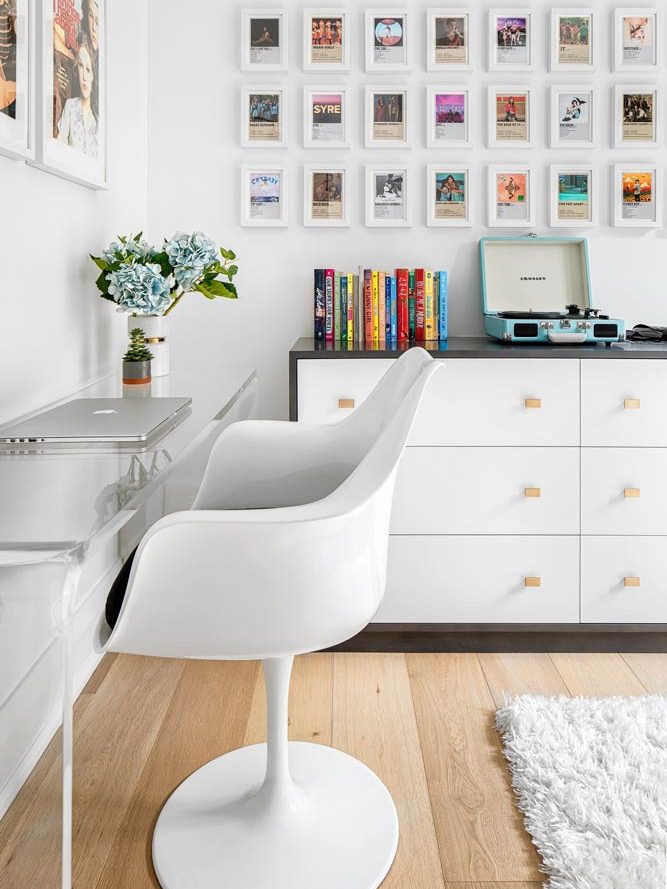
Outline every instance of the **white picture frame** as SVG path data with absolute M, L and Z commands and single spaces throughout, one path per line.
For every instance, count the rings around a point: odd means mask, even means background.
M 426 225 L 430 227 L 472 227 L 471 212 L 471 184 L 470 167 L 465 164 L 459 164 L 454 162 L 447 164 L 429 164 L 426 168 Z M 443 200 L 439 198 L 444 186 L 450 177 L 454 179 L 455 184 L 452 190 L 447 190 L 449 197 Z M 462 199 L 455 193 L 463 191 Z M 452 192 L 458 199 L 451 200 Z
M 427 13 L 427 71 L 471 71 L 471 9 L 464 7 L 449 7 L 445 8 L 428 8 Z M 447 25 L 448 21 L 453 23 L 450 29 Z M 448 39 L 448 33 L 454 35 Z M 462 19 L 462 24 L 456 21 Z
M 533 147 L 535 129 L 533 92 L 532 88 L 515 84 L 491 84 L 487 91 L 487 142 L 489 148 L 518 149 L 528 149 Z M 518 138 L 523 133 L 526 138 Z M 501 133 L 508 138 L 501 137 Z
M 531 9 L 526 7 L 492 8 L 488 13 L 488 71 L 533 71 L 534 63 L 533 13 Z M 515 26 L 523 21 L 523 28 Z
M 392 73 L 409 71 L 409 49 L 410 31 L 407 8 L 390 8 L 378 7 L 365 10 L 364 42 L 365 46 L 365 69 L 367 73 Z M 381 23 L 385 21 L 386 36 L 382 36 Z
M 408 165 L 402 162 L 385 164 L 370 164 L 365 166 L 365 227 L 411 227 L 410 198 L 410 181 Z M 400 177 L 400 191 L 401 203 L 400 208 L 392 197 L 390 180 L 393 176 L 395 180 Z
M 426 143 L 428 148 L 467 148 L 471 146 L 470 120 L 470 85 L 450 84 L 446 85 L 428 85 L 426 92 L 426 122 L 427 126 Z
M 273 85 L 253 84 L 251 85 L 242 85 L 240 89 L 240 124 L 241 128 L 240 145 L 246 148 L 271 149 L 287 147 L 288 101 L 288 91 L 285 85 Z M 277 109 L 277 121 L 274 106 L 275 97 L 279 97 Z
M 288 223 L 288 170 L 283 164 L 257 164 L 255 165 L 244 165 L 241 169 L 241 215 L 240 224 L 244 227 L 286 227 Z M 265 184 L 253 181 L 253 177 L 267 180 Z M 274 199 L 277 190 L 278 200 Z M 277 203 L 277 210 L 273 205 Z
M 351 65 L 351 17 L 348 9 L 344 7 L 325 7 L 307 7 L 303 12 L 303 71 L 308 72 L 349 72 Z M 324 38 L 313 38 L 317 27 L 326 34 Z M 335 39 L 337 26 L 343 30 L 340 40 Z M 323 39 L 321 45 L 316 43 L 315 39 Z
M 569 73 L 594 72 L 597 67 L 598 44 L 597 33 L 597 13 L 590 7 L 552 8 L 550 18 L 549 43 L 549 70 L 553 72 Z M 587 27 L 586 43 L 582 44 L 580 35 L 583 27 Z M 585 53 L 581 50 L 584 45 L 588 48 Z M 588 19 L 586 24 L 580 20 Z M 561 42 L 561 30 L 564 36 Z
M 597 224 L 597 208 L 598 202 L 596 170 L 592 164 L 573 164 L 564 163 L 550 165 L 548 182 L 549 196 L 549 226 L 555 228 L 591 228 Z M 585 177 L 586 186 L 581 180 Z
M 550 87 L 550 135 L 549 144 L 552 149 L 591 149 L 596 147 L 598 138 L 598 121 L 597 94 L 592 83 L 585 84 L 557 83 Z
M 621 71 L 630 74 L 637 72 L 658 72 L 662 66 L 663 44 L 664 39 L 662 17 L 662 11 L 655 7 L 623 7 L 614 9 L 613 47 L 612 58 L 614 71 Z M 645 18 L 649 21 L 643 28 L 640 19 Z M 646 45 L 650 40 L 650 47 Z
M 410 104 L 408 98 L 408 87 L 404 84 L 389 82 L 382 84 L 365 86 L 365 148 L 402 149 L 410 148 Z M 384 109 L 380 112 L 379 101 L 384 101 Z M 392 102 L 396 98 L 400 98 L 399 102 Z M 398 116 L 402 118 L 399 123 Z
M 0 83 L 0 154 L 18 160 L 35 159 L 35 90 L 36 14 L 34 0 L 16 0 L 16 12 L 13 35 L 10 39 L 14 50 L 14 56 L 9 67 Z
M 314 149 L 350 149 L 351 91 L 347 85 L 318 85 L 303 86 L 303 148 Z M 315 102 L 318 97 L 331 100 L 327 102 Z M 335 119 L 340 115 L 340 123 Z M 314 118 L 319 114 L 319 120 Z
M 349 185 L 348 170 L 346 164 L 306 164 L 304 168 L 304 226 L 313 227 L 350 227 L 349 204 Z M 340 201 L 335 199 L 335 192 L 332 200 L 330 196 L 317 196 L 318 186 L 323 186 L 328 192 L 330 187 L 327 181 L 330 177 L 333 181 L 333 186 L 339 188 Z M 318 174 L 325 182 L 319 182 L 316 178 Z
M 283 72 L 288 71 L 288 12 L 284 9 L 260 8 L 244 8 L 241 12 L 241 70 L 260 73 Z
M 611 222 L 614 227 L 643 228 L 655 228 L 662 225 L 661 172 L 657 164 L 628 163 L 616 164 L 612 167 L 612 217 Z M 647 211 L 641 204 L 647 204 L 645 176 L 650 176 L 651 209 Z M 637 195 L 637 182 L 639 182 L 639 194 Z
M 79 42 L 79 32 L 75 34 L 70 26 L 63 31 L 70 42 L 54 48 L 54 26 L 58 25 L 59 35 L 63 29 L 56 19 L 52 0 L 36 0 L 41 3 L 41 52 L 36 61 L 39 104 L 35 112 L 36 128 L 35 157 L 27 162 L 45 171 L 95 190 L 106 190 L 109 186 L 109 166 L 107 130 L 107 114 L 108 102 L 107 89 L 109 0 L 99 0 L 93 9 L 97 14 L 84 23 L 79 31 L 87 36 L 83 42 Z M 80 111 L 82 102 L 90 103 L 93 113 L 86 118 L 91 121 L 91 126 L 77 126 L 77 119 L 87 111 Z M 80 85 L 87 80 L 89 95 L 82 98 Z M 62 57 L 61 76 L 55 79 L 54 74 Z M 72 66 L 73 58 L 81 58 L 81 65 Z M 97 63 L 90 57 L 97 55 Z M 63 92 L 63 85 L 67 86 L 67 92 Z
M 535 197 L 536 175 L 535 168 L 529 165 L 495 164 L 489 166 L 487 172 L 487 225 L 491 227 L 514 228 L 531 228 L 535 226 Z M 528 208 L 523 212 L 515 212 L 513 207 L 522 204 Z M 509 179 L 514 183 L 512 197 L 509 197 Z M 500 176 L 506 177 L 504 187 L 499 181 Z M 499 193 L 505 200 L 496 200 Z M 516 205 L 511 204 L 516 198 Z
M 654 83 L 626 83 L 614 85 L 612 96 L 612 144 L 614 148 L 637 149 L 654 149 L 660 147 L 662 124 L 662 95 L 660 87 Z M 633 113 L 650 115 L 651 120 L 648 124 L 640 119 L 634 121 L 630 119 Z M 637 101 L 637 112 L 631 112 L 628 108 L 627 97 L 634 97 Z

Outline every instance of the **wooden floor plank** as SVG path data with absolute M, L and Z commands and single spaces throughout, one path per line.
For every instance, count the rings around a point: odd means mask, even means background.
M 535 881 L 540 879 L 538 858 L 515 807 L 509 777 L 502 754 L 500 739 L 494 727 L 495 706 L 476 654 L 408 654 L 407 660 L 445 881 Z
M 647 691 L 653 694 L 667 694 L 667 655 L 658 653 L 629 653 L 621 656 Z
M 515 696 L 520 694 L 567 695 L 568 690 L 554 664 L 547 654 L 518 653 L 480 653 L 479 659 L 496 707 L 501 708 L 504 704 L 505 695 Z
M 192 772 L 211 759 L 242 745 L 258 672 L 258 663 L 253 661 L 226 662 L 188 661 L 169 706 L 160 735 L 147 760 L 121 828 L 118 833 L 102 874 L 97 882 L 79 883 L 80 889 L 125 889 L 155 889 L 158 885 L 151 866 L 150 847 L 154 825 L 162 805 L 180 782 Z
M 644 694 L 645 690 L 641 683 L 619 654 L 611 653 L 553 653 L 551 657 L 571 695 L 588 697 L 605 696 L 627 696 Z
M 377 773 L 387 785 L 397 807 L 400 823 L 400 836 L 398 852 L 392 868 L 382 885 L 383 889 L 442 889 L 443 881 L 422 759 L 419 752 L 419 740 L 405 659 L 403 654 L 339 654 L 334 655 L 333 745 L 357 757 Z
M 333 677 L 333 655 L 325 653 L 304 655 L 295 658 L 292 674 L 289 705 L 289 736 L 291 740 L 302 740 L 331 745 Z M 258 675 L 243 745 L 258 743 L 266 741 L 266 702 L 264 681 L 261 669 Z
M 106 652 L 99 664 L 92 674 L 82 692 L 82 694 L 93 694 L 98 690 L 108 673 L 118 655 L 114 652 Z

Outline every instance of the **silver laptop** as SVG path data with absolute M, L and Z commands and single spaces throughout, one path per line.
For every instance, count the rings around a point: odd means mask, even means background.
M 110 398 L 75 399 L 36 415 L 30 419 L 0 427 L 0 442 L 9 443 L 34 442 L 57 443 L 109 443 L 144 442 L 185 412 L 192 399 L 188 397 Z

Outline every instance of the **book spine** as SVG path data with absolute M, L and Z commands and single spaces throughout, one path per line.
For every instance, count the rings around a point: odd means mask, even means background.
M 347 323 L 348 305 L 347 278 L 347 274 L 340 274 L 339 277 L 340 303 L 340 342 L 347 342 Z
M 415 338 L 423 342 L 425 335 L 425 290 L 424 269 L 415 269 Z
M 378 318 L 379 340 L 381 342 L 385 341 L 386 337 L 386 273 L 383 271 L 378 271 Z
M 324 281 L 324 269 L 314 269 L 314 339 L 317 341 L 324 341 L 325 337 L 326 309 L 325 306 Z
M 415 295 L 415 275 L 414 270 L 409 270 L 408 289 L 408 307 L 409 315 L 408 319 L 409 329 L 409 339 L 415 339 L 416 331 L 416 318 Z
M 398 305 L 398 339 L 408 339 L 409 335 L 408 284 L 409 273 L 407 269 L 396 269 L 396 276 L 397 297 Z
M 424 340 L 432 340 L 436 339 L 436 323 L 434 307 L 434 295 L 433 272 L 430 270 L 425 270 L 424 275 Z
M 368 269 L 364 269 L 364 287 L 363 292 L 364 314 L 364 338 L 366 342 L 373 343 L 373 312 L 372 289 L 372 271 Z
M 376 270 L 372 270 L 372 327 L 372 341 L 375 345 L 379 343 L 379 272 Z
M 347 304 L 347 320 L 346 318 L 347 342 L 351 344 L 354 342 L 354 313 L 355 309 L 354 294 L 354 276 L 348 273 L 345 277 L 346 282 Z
M 355 339 L 360 342 L 363 342 L 364 336 L 364 316 L 363 293 L 363 270 L 360 269 L 359 275 L 354 275 L 354 292 L 355 310 L 354 329 Z
M 334 342 L 340 342 L 341 338 L 341 286 L 340 273 L 337 271 L 334 272 Z
M 448 340 L 448 275 L 447 271 L 438 271 L 439 289 L 438 322 L 438 338 L 444 340 Z
M 327 342 L 333 342 L 334 338 L 334 269 L 325 269 L 325 297 L 326 317 L 325 338 Z
M 390 340 L 396 340 L 398 336 L 398 311 L 397 288 L 397 283 L 396 276 L 394 275 L 389 277 L 390 285 L 390 313 L 389 336 Z

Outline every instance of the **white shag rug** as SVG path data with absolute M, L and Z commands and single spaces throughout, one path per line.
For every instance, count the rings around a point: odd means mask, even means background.
M 504 741 L 504 752 L 510 766 L 512 782 L 526 826 L 542 859 L 544 871 L 549 877 L 544 889 L 667 889 L 667 697 L 651 695 L 625 698 L 573 698 L 524 695 L 511 699 L 497 712 L 496 723 Z

